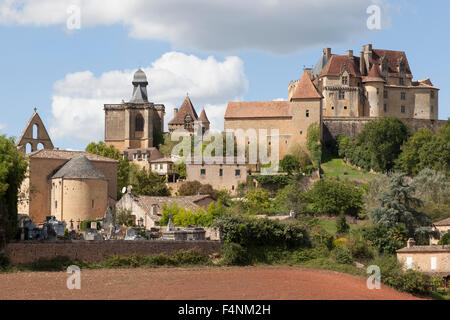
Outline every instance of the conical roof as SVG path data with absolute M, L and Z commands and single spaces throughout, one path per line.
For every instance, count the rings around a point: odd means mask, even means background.
M 205 109 L 203 108 L 198 119 L 200 121 L 205 123 L 209 123 L 209 121 L 206 115 Z
M 133 88 L 132 99 L 129 101 L 132 103 L 147 103 L 148 101 L 147 88 L 148 83 L 147 78 L 143 70 L 142 69 L 138 69 L 135 73 L 133 77 L 133 82 L 132 80 Z
M 179 109 L 177 115 L 167 124 L 184 124 L 184 120 L 186 116 L 186 115 L 190 115 L 193 121 L 194 121 L 198 120 L 198 116 L 192 103 L 188 95 L 186 97 Z
M 78 179 L 105 179 L 105 177 L 93 164 L 86 156 L 79 156 L 71 159 L 65 164 L 54 174 L 52 178 Z
M 373 64 L 368 76 L 364 77 L 363 78 L 363 82 L 385 82 L 380 73 L 379 70 L 378 66 L 375 64 Z
M 322 96 L 317 90 L 310 78 L 309 72 L 305 70 L 301 78 L 297 84 L 295 91 L 291 99 L 303 99 L 322 98 Z

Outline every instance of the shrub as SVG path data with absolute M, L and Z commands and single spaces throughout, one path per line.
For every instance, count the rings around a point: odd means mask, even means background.
M 246 217 L 231 215 L 226 215 L 215 220 L 212 225 L 221 229 L 224 242 L 236 243 L 246 247 L 255 246 L 273 246 L 296 247 L 306 247 L 310 246 L 310 242 L 308 234 L 305 228 L 299 222 L 292 222 L 282 223 L 278 221 L 266 219 L 257 219 Z
M 402 286 L 401 290 L 414 294 L 430 294 L 433 287 L 432 279 L 429 275 L 413 270 L 407 270 L 402 276 Z
M 343 247 L 347 247 L 348 241 L 348 239 L 341 237 L 342 238 L 338 238 L 333 241 L 333 246 L 336 247 L 340 246 Z
M 7 268 L 9 266 L 10 262 L 9 257 L 3 253 L 0 253 L 0 269 L 5 268 Z
M 344 246 L 336 246 L 331 252 L 332 256 L 337 263 L 346 264 L 351 264 L 354 262 L 353 261 L 350 250 Z
M 307 147 L 310 153 L 311 153 L 311 157 L 314 163 L 314 165 L 319 166 L 321 161 L 322 155 L 322 146 L 320 140 L 320 127 L 318 123 L 313 123 L 308 127 L 307 132 Z
M 350 182 L 346 180 L 342 181 L 333 179 L 321 179 L 314 183 L 313 188 L 304 194 L 304 198 L 310 205 L 313 212 L 318 213 L 327 213 L 337 215 L 342 212 L 356 217 L 363 207 L 363 190 L 355 186 Z
M 226 265 L 245 265 L 249 263 L 249 260 L 247 250 L 239 244 L 235 243 L 226 242 L 223 247 L 222 250 L 222 262 Z
M 450 243 L 450 232 L 448 232 L 442 236 L 438 243 L 440 245 L 449 245 Z
M 345 215 L 342 213 L 341 213 L 336 221 L 337 233 L 338 234 L 345 234 L 349 231 L 350 227 L 347 223 L 346 220 Z
M 190 207 L 186 211 L 185 207 L 180 207 L 175 203 L 168 206 L 163 203 L 162 210 L 162 217 L 160 221 L 160 225 L 167 225 L 171 214 L 174 225 L 179 226 L 185 226 L 192 225 L 210 227 L 214 219 L 223 215 L 224 215 L 226 210 L 219 199 L 219 201 L 211 203 L 206 210 L 202 207 L 197 207 L 194 212 Z
M 375 248 L 378 252 L 383 253 L 395 254 L 396 251 L 404 246 L 404 242 L 393 234 L 392 232 L 382 225 L 377 224 L 371 226 L 365 227 L 361 229 L 362 236 L 369 244 Z
M 188 181 L 184 183 L 183 183 L 178 190 L 178 195 L 181 196 L 188 196 L 200 194 L 205 195 L 210 195 L 213 199 L 217 199 L 218 197 L 218 192 L 209 184 L 203 184 L 198 181 Z
M 67 267 L 71 265 L 77 265 L 77 262 L 67 257 L 63 256 L 58 256 L 52 259 L 40 259 L 36 261 L 29 265 L 29 268 L 34 271 L 61 271 L 66 270 Z
M 299 158 L 293 155 L 288 154 L 283 157 L 279 163 L 282 170 L 290 175 L 293 173 L 298 172 L 300 168 L 300 163 Z

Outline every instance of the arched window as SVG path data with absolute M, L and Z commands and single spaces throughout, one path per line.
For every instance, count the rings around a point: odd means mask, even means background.
M 309 115 L 309 110 L 306 110 L 306 116 L 308 119 Z
M 38 126 L 39 125 L 35 124 L 33 126 L 33 139 L 38 139 Z
M 141 114 L 137 114 L 135 120 L 135 131 L 143 131 L 144 129 L 144 119 Z
M 41 150 L 44 149 L 44 145 L 42 143 L 38 143 L 37 146 L 37 150 Z

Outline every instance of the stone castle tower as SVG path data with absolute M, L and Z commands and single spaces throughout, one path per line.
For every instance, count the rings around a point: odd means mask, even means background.
M 130 101 L 119 104 L 104 104 L 105 116 L 105 144 L 112 145 L 121 152 L 128 149 L 147 149 L 153 147 L 154 135 L 158 132 L 162 132 L 164 128 L 164 122 L 165 108 L 163 104 L 157 104 L 149 102 L 147 90 L 148 82 L 145 73 L 140 69 L 135 72 L 132 82 L 133 88 L 132 97 Z

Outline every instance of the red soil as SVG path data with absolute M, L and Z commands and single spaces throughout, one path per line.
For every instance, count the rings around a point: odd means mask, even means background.
M 0 274 L 0 299 L 134 299 L 304 299 L 362 299 L 366 300 L 391 299 L 419 299 L 411 295 L 398 292 L 384 285 L 378 290 L 369 290 L 366 285 L 366 279 L 332 271 L 306 269 L 295 267 L 280 266 L 274 267 L 259 266 L 255 267 L 201 267 L 179 268 L 153 268 L 81 270 L 81 290 L 68 290 L 66 284 L 66 280 L 70 275 L 63 272 L 22 272 L 7 274 Z

